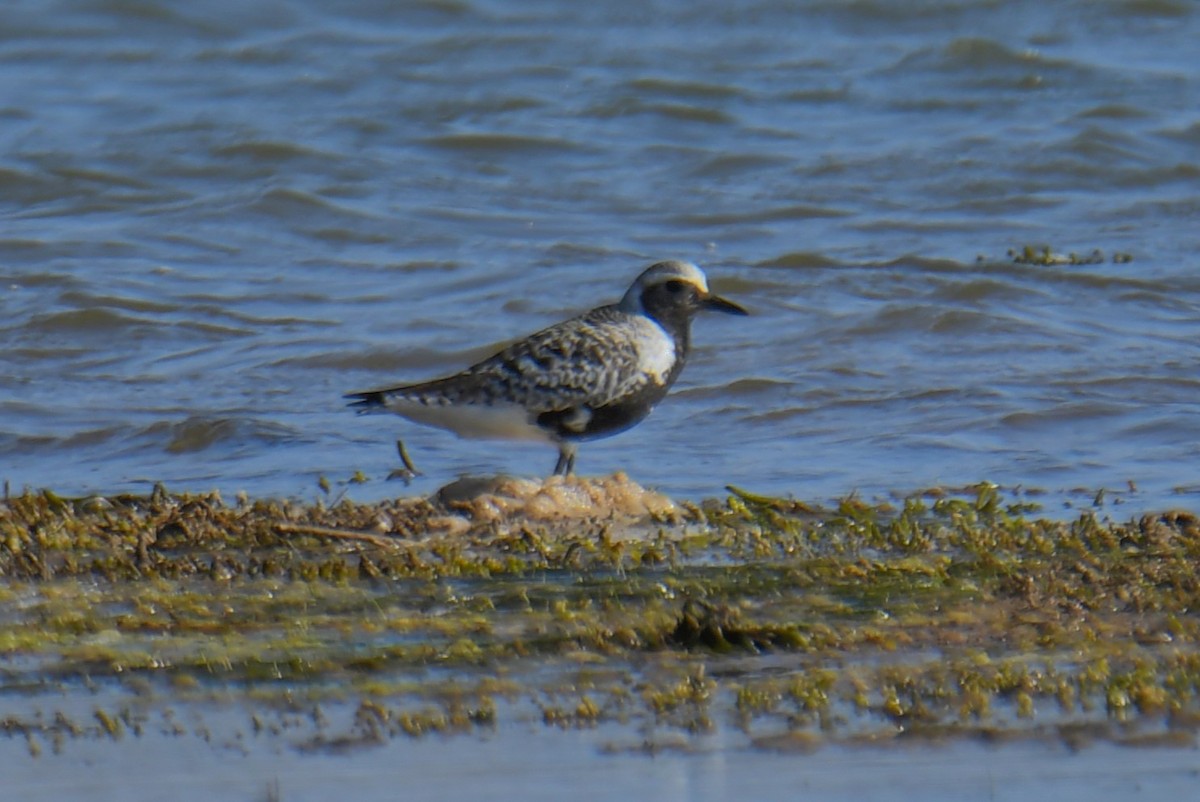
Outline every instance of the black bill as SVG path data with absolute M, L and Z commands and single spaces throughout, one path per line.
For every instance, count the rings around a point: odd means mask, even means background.
M 728 300 L 715 295 L 710 295 L 702 301 L 703 308 L 714 311 L 744 316 L 749 314 L 747 310 L 741 306 Z

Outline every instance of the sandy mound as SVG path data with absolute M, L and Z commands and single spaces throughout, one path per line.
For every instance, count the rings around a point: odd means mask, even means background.
M 679 520 L 683 511 L 664 494 L 642 487 L 621 471 L 608 477 L 587 478 L 553 476 L 541 481 L 505 476 L 481 478 L 468 477 L 456 481 L 438 491 L 435 501 L 450 510 L 467 516 L 475 523 L 521 518 L 538 522 L 607 519 L 634 519 Z

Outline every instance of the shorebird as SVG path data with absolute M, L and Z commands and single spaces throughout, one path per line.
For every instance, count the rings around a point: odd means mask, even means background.
M 427 382 L 348 394 L 360 412 L 392 412 L 416 422 L 450 430 L 462 437 L 537 440 L 556 444 L 560 452 L 553 474 L 573 474 L 578 442 L 617 434 L 639 423 L 662 400 L 682 370 L 690 350 L 690 324 L 695 314 L 704 309 L 745 316 L 745 308 L 711 293 L 705 275 L 696 265 L 678 260 L 655 263 L 639 275 L 618 303 L 602 306 L 549 327 L 506 346 L 496 354 L 456 374 Z

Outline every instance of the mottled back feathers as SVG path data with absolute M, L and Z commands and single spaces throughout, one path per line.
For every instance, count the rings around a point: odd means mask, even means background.
M 601 307 L 538 332 L 507 347 L 495 355 L 448 378 L 381 391 L 379 400 L 386 406 L 399 400 L 430 405 L 519 405 L 535 415 L 585 406 L 594 409 L 608 406 L 627 396 L 640 395 L 653 384 L 666 390 L 682 366 L 683 356 L 667 333 L 652 320 L 641 315 L 630 315 L 612 305 Z

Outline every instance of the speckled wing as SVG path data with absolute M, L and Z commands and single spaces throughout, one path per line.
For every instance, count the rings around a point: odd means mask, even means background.
M 394 399 L 412 400 L 427 405 L 519 405 L 534 414 L 566 410 L 581 406 L 600 408 L 641 390 L 647 383 L 666 383 L 666 370 L 658 370 L 670 340 L 654 322 L 642 316 L 623 313 L 614 306 L 604 306 L 538 332 L 512 344 L 499 353 L 451 377 L 420 384 L 380 391 L 385 404 Z

